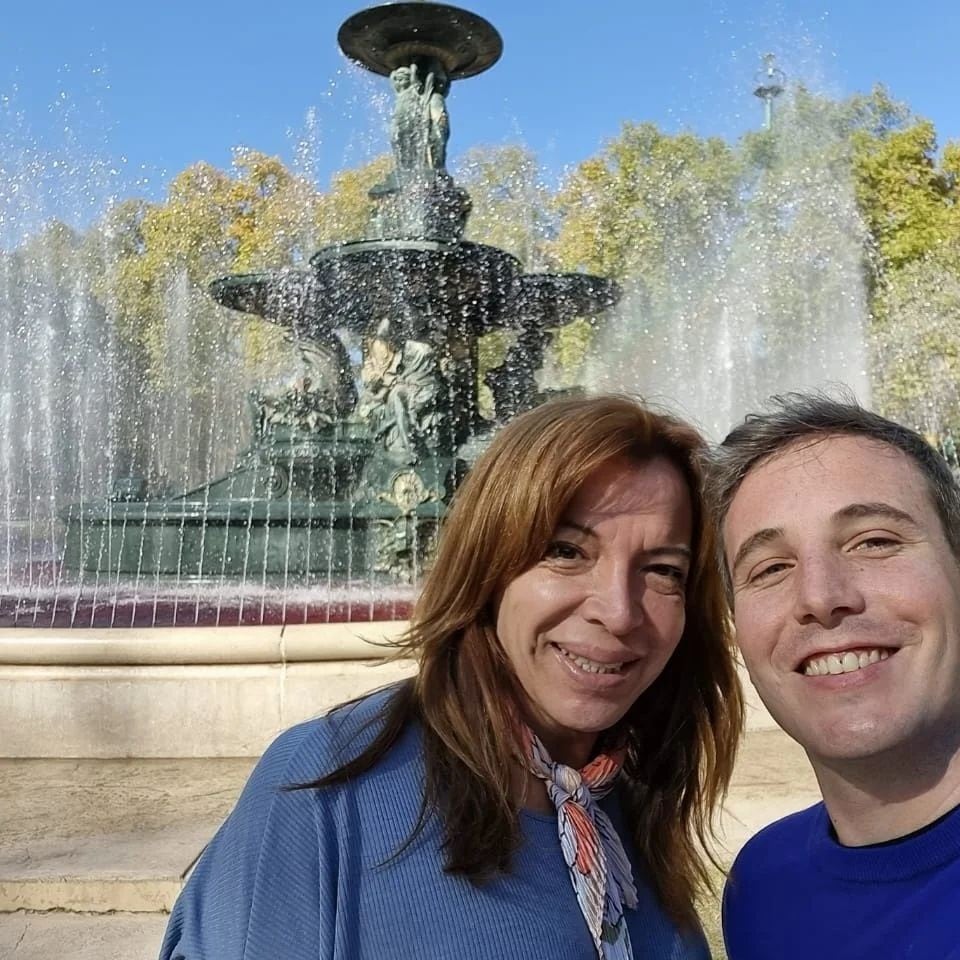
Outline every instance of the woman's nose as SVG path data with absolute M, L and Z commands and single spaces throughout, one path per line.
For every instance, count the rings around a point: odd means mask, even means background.
M 584 605 L 584 616 L 588 621 L 600 624 L 612 635 L 621 636 L 631 632 L 643 621 L 642 600 L 642 585 L 629 569 L 611 564 L 595 571 L 591 593 Z

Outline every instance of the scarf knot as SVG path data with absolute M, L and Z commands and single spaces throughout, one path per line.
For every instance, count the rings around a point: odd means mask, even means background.
M 637 894 L 632 875 L 632 869 L 620 838 L 598 801 L 612 790 L 623 764 L 624 750 L 617 750 L 600 754 L 580 770 L 553 761 L 541 741 L 527 726 L 522 729 L 529 770 L 544 781 L 549 796 L 558 813 L 558 827 L 562 851 L 569 870 L 573 888 L 597 951 L 598 960 L 632 960 L 633 955 L 623 909 L 637 907 Z

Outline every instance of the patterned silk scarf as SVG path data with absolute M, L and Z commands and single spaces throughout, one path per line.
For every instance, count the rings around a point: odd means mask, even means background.
M 557 809 L 560 841 L 577 899 L 595 944 L 599 960 L 632 960 L 633 955 L 623 909 L 637 907 L 637 895 L 632 876 L 632 870 L 621 841 L 608 816 L 596 802 L 610 792 L 621 769 L 625 753 L 623 749 L 600 754 L 580 771 L 551 760 L 543 744 L 525 724 L 522 729 L 530 770 L 544 781 L 551 800 Z

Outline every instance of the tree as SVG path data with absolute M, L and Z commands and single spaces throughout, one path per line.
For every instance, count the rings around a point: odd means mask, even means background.
M 674 279 L 678 259 L 711 245 L 724 218 L 737 207 L 741 167 L 735 152 L 720 138 L 701 139 L 692 134 L 667 135 L 651 124 L 628 124 L 599 154 L 578 165 L 556 199 L 563 221 L 554 252 L 564 269 L 579 269 L 620 280 L 639 279 L 649 287 L 660 287 Z
M 383 157 L 363 168 L 338 175 L 327 193 L 288 171 L 279 159 L 248 150 L 237 150 L 229 171 L 198 163 L 175 177 L 162 204 L 127 203 L 116 206 L 96 228 L 90 246 L 99 250 L 103 266 L 99 290 L 131 359 L 130 370 L 143 399 L 131 407 L 129 430 L 134 460 L 152 477 L 168 476 L 174 487 L 188 486 L 229 467 L 247 436 L 247 394 L 254 385 L 292 376 L 298 355 L 284 331 L 256 318 L 240 316 L 219 306 L 206 294 L 209 281 L 220 276 L 302 265 L 320 245 L 361 236 L 371 207 L 365 191 L 384 175 L 387 164 Z
M 957 197 L 956 184 L 948 169 L 938 167 L 936 159 L 936 133 L 930 121 L 917 121 L 909 126 L 878 138 L 860 134 L 855 139 L 854 171 L 857 185 L 857 196 L 885 270 L 896 270 L 914 260 L 923 257 L 943 240 L 948 231 Z
M 566 270 L 582 270 L 619 280 L 628 291 L 618 319 L 599 318 L 595 328 L 581 321 L 558 334 L 556 355 L 567 371 L 578 367 L 594 342 L 605 358 L 594 366 L 593 379 L 607 387 L 644 386 L 646 373 L 627 370 L 639 349 L 646 350 L 669 335 L 668 326 L 678 312 L 671 306 L 686 283 L 714 258 L 728 220 L 738 207 L 741 164 L 733 148 L 717 138 L 703 139 L 691 134 L 667 135 L 652 124 L 628 124 L 597 155 L 579 164 L 562 188 L 556 202 L 563 221 L 553 250 L 560 265 Z M 636 319 L 643 313 L 643 334 L 638 337 Z
M 471 195 L 472 207 L 465 233 L 466 240 L 498 247 L 517 258 L 522 269 L 532 273 L 556 268 L 549 246 L 558 226 L 552 195 L 543 181 L 535 156 L 522 146 L 511 145 L 499 147 L 476 147 L 466 153 L 458 165 L 458 183 Z M 491 416 L 493 412 L 493 399 L 485 382 L 488 371 L 501 365 L 516 335 L 503 331 L 495 331 L 480 338 L 478 345 L 478 385 L 481 414 Z
M 877 292 L 878 312 L 883 319 L 873 330 L 873 346 L 875 359 L 874 402 L 885 414 L 928 435 L 940 436 L 948 429 L 956 431 L 960 421 L 960 248 L 959 236 L 949 243 L 944 243 L 932 251 L 901 266 Z
M 465 235 L 465 239 L 498 247 L 515 256 L 528 272 L 556 269 L 550 243 L 557 234 L 558 220 L 551 192 L 543 180 L 539 165 L 534 155 L 523 146 L 509 145 L 500 147 L 476 147 L 467 152 L 459 163 L 458 182 L 471 196 L 472 208 Z

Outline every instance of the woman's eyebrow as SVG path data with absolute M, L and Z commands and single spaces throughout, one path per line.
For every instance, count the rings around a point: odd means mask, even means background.
M 578 523 L 575 521 L 567 519 L 561 519 L 557 525 L 557 529 L 567 528 L 575 530 L 589 537 L 596 538 L 597 535 L 594 529 L 587 525 Z
M 686 545 L 679 544 L 677 545 L 666 545 L 648 549 L 645 553 L 652 557 L 668 555 L 673 556 L 679 555 L 689 560 L 692 556 L 692 550 Z

